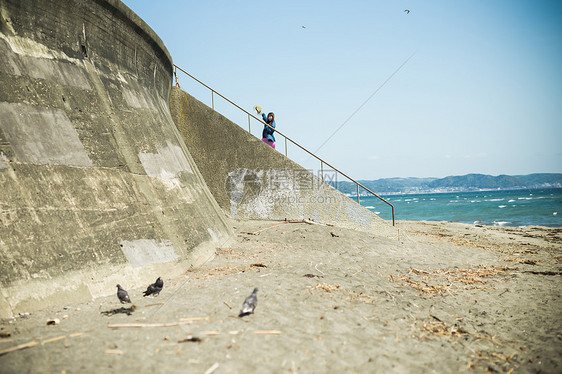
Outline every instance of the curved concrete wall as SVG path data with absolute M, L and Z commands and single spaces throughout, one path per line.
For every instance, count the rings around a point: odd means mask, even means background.
M 0 199 L 0 317 L 40 308 L 50 304 L 61 304 L 114 293 L 117 282 L 128 288 L 144 286 L 156 277 L 178 274 L 211 258 L 216 247 L 232 236 L 224 215 L 208 190 L 170 116 L 168 101 L 172 78 L 172 61 L 164 45 L 151 29 L 121 2 L 113 0 L 0 0 Z
M 170 96 L 170 109 L 172 116 L 209 188 L 218 203 L 225 212 L 233 218 L 282 220 L 286 218 L 292 220 L 311 218 L 318 222 L 367 231 L 381 235 L 397 238 L 397 233 L 391 225 L 316 177 L 310 172 L 253 136 L 223 116 L 200 102 L 178 88 L 173 87 Z

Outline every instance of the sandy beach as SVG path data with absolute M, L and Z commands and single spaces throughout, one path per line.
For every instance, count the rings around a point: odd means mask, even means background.
M 215 258 L 203 267 L 189 270 L 182 277 L 170 278 L 163 274 L 164 288 L 159 297 L 142 297 L 142 289 L 128 289 L 126 278 L 120 283 L 128 292 L 136 308 L 129 315 L 110 311 L 131 305 L 120 305 L 115 295 L 84 303 L 49 309 L 0 321 L 0 373 L 129 373 L 148 372 L 171 373 L 392 373 L 562 373 L 562 229 L 539 227 L 514 228 L 471 225 L 443 222 L 398 222 L 400 238 L 387 238 L 352 230 L 316 224 L 263 221 L 232 221 L 236 236 L 234 242 L 217 247 Z M 258 304 L 254 314 L 239 319 L 238 314 L 244 299 L 258 286 Z M 46 322 L 56 318 L 61 322 L 51 325 Z

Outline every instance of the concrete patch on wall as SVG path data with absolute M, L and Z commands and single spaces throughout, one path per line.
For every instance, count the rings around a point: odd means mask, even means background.
M 140 267 L 155 264 L 171 262 L 177 261 L 179 258 L 169 240 L 141 239 L 133 241 L 124 241 L 120 242 L 122 251 L 132 267 Z
M 175 178 L 177 174 L 183 171 L 193 174 L 193 170 L 191 168 L 187 159 L 180 146 L 171 144 L 168 140 L 166 147 L 157 147 L 157 153 L 147 153 L 141 152 L 138 156 L 147 174 L 147 175 L 164 179 L 170 179 Z
M 228 173 L 228 176 L 225 182 L 225 186 L 229 192 L 230 199 L 231 217 L 236 219 L 238 214 L 238 209 L 239 205 L 248 205 L 255 204 L 262 190 L 262 181 L 263 171 L 256 171 L 244 168 L 240 168 Z
M 20 103 L 12 103 L 0 102 L 0 128 L 11 145 L 15 154 L 20 162 L 34 164 L 48 164 L 91 167 L 92 163 L 73 126 L 64 111 L 56 109 L 48 109 Z
M 5 46 L 0 45 L 0 49 L 7 53 L 0 54 L 0 70 L 10 75 L 27 76 L 37 79 L 43 79 L 55 83 L 89 90 L 91 87 L 85 73 L 83 68 L 77 65 L 79 61 L 68 57 L 59 52 L 53 52 L 46 47 L 40 44 L 24 38 L 8 37 L 0 33 L 0 44 L 5 44 Z M 30 56 L 29 51 L 36 51 L 35 56 Z M 29 42 L 33 45 L 28 46 Z
M 129 107 L 140 109 L 147 109 L 154 110 L 156 109 L 151 99 L 144 91 L 138 92 L 134 92 L 126 88 L 122 88 L 123 97 Z

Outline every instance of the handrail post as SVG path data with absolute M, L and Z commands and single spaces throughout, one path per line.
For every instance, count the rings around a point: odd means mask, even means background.
M 249 113 L 248 116 L 248 126 L 249 124 L 248 132 L 251 133 L 251 118 Z
M 323 184 L 325 182 L 324 178 L 323 169 L 323 162 L 321 159 L 320 163 L 321 161 L 321 176 Z
M 176 87 L 179 88 L 181 88 L 179 82 L 177 74 L 177 68 L 174 64 L 174 74 L 176 83 Z
M 287 144 L 287 139 L 288 138 L 284 137 L 285 141 L 285 156 L 288 157 L 287 147 L 288 143 Z
M 214 101 L 214 90 L 211 90 L 212 96 L 212 109 L 215 110 Z
M 357 200 L 358 204 L 360 204 L 359 191 L 359 184 L 356 184 L 357 188 Z

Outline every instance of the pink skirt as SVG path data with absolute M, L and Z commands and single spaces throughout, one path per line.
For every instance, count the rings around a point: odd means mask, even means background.
M 274 149 L 275 149 L 275 142 L 270 141 L 266 138 L 262 138 L 262 141 L 269 145 Z

